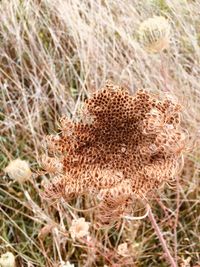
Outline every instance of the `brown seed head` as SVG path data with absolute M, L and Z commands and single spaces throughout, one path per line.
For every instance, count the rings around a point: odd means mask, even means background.
M 161 101 L 144 91 L 140 90 L 133 96 L 126 91 L 119 87 L 109 84 L 99 91 L 86 101 L 83 112 L 93 119 L 88 122 L 82 121 L 74 123 L 67 118 L 61 120 L 61 135 L 48 138 L 49 146 L 56 156 L 56 160 L 60 159 L 62 167 L 59 167 L 59 175 L 46 190 L 48 196 L 51 197 L 51 192 L 55 198 L 55 192 L 67 199 L 90 192 L 99 196 L 101 202 L 100 206 L 105 218 L 116 217 L 123 213 L 127 208 L 129 201 L 133 195 L 144 196 L 150 192 L 160 187 L 163 182 L 167 182 L 174 178 L 178 165 L 178 159 L 184 146 L 185 137 L 180 127 L 180 105 L 174 103 L 168 99 Z M 61 191 L 58 188 L 63 187 Z M 58 190 L 55 189 L 57 184 Z

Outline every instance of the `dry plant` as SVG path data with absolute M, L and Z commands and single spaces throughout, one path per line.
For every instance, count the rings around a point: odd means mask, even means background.
M 129 95 L 127 91 L 108 83 L 105 88 L 94 94 L 94 96 L 87 100 L 80 115 L 80 122 L 74 122 L 67 118 L 61 118 L 60 134 L 55 136 L 48 136 L 47 141 L 52 157 L 43 157 L 43 164 L 47 171 L 53 171 L 56 175 L 51 184 L 45 187 L 45 198 L 63 198 L 67 200 L 89 193 L 98 195 L 101 201 L 100 202 L 98 214 L 102 223 L 109 223 L 120 218 L 123 213 L 130 209 L 132 203 L 131 199 L 135 195 L 148 201 L 147 194 L 157 189 L 165 182 L 172 182 L 179 169 L 179 164 L 178 160 L 185 145 L 186 136 L 180 128 L 180 104 L 174 104 L 171 100 L 167 99 L 160 101 L 146 92 L 141 90 L 134 96 Z M 168 251 L 170 261 L 173 267 L 176 265 Z M 155 219 L 151 221 L 155 224 Z M 153 214 L 150 212 L 152 219 Z
M 143 198 L 150 192 L 160 187 L 163 182 L 172 182 L 178 170 L 178 160 L 184 147 L 185 141 L 185 134 L 180 128 L 180 105 L 174 103 L 168 99 L 161 101 L 144 91 L 138 91 L 135 96 L 131 96 L 126 90 L 108 83 L 106 87 L 99 91 L 89 98 L 83 108 L 84 112 L 81 112 L 79 122 L 74 122 L 66 117 L 61 119 L 60 134 L 53 136 L 48 136 L 47 141 L 51 157 L 43 157 L 43 165 L 46 170 L 55 173 L 55 177 L 50 185 L 46 185 L 45 194 L 46 198 L 61 198 L 68 199 L 76 197 L 80 195 L 89 193 L 98 195 L 101 202 L 102 221 L 110 222 L 115 219 L 119 218 L 124 209 L 130 205 L 132 196 L 136 195 Z
M 169 47 L 170 37 L 170 25 L 168 21 L 163 17 L 159 16 L 155 16 L 157 17 L 150 18 L 146 20 L 140 25 L 139 32 L 139 38 L 145 49 L 149 52 L 155 53 L 160 52 L 168 48 Z
M 63 116 L 79 121 L 79 111 L 84 100 L 104 85 L 106 80 L 111 79 L 117 84 L 125 85 L 133 96 L 138 88 L 147 89 L 150 95 L 159 93 L 161 100 L 167 95 L 165 88 L 183 106 L 181 127 L 188 130 L 190 136 L 188 143 L 193 149 L 188 149 L 184 152 L 185 164 L 181 173 L 177 175 L 176 186 L 179 190 L 172 190 L 166 187 L 159 196 L 152 195 L 151 201 L 157 222 L 170 248 L 170 251 L 180 266 L 188 264 L 193 267 L 200 261 L 199 232 L 199 146 L 200 56 L 199 1 L 182 0 L 114 1 L 46 0 L 42 1 L 2 0 L 0 4 L 0 152 L 1 177 L 0 184 L 0 255 L 10 252 L 15 256 L 16 266 L 60 266 L 63 262 L 80 266 L 167 266 L 154 229 L 147 219 L 136 221 L 123 220 L 116 228 L 107 227 L 98 232 L 94 226 L 97 220 L 90 212 L 90 207 L 97 204 L 91 197 L 76 198 L 67 204 L 58 202 L 49 204 L 41 198 L 41 187 L 49 178 L 53 180 L 53 175 L 34 175 L 22 184 L 4 174 L 4 170 L 9 163 L 18 158 L 28 161 L 34 174 L 40 169 L 36 163 L 40 158 L 42 150 L 41 144 L 44 136 L 48 134 L 55 134 L 59 118 Z M 150 55 L 139 43 L 138 29 L 144 20 L 155 16 L 162 16 L 170 23 L 172 36 L 169 49 L 160 55 L 154 54 Z M 73 221 L 81 217 L 90 222 L 90 239 L 73 240 L 68 231 Z M 130 255 L 126 257 L 118 254 L 118 245 L 128 243 Z M 60 161 L 52 161 L 54 171 L 61 167 Z M 143 216 L 143 209 L 136 215 Z

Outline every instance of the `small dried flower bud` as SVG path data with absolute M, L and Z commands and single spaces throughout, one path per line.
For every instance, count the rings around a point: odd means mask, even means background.
M 68 261 L 66 262 L 62 262 L 60 266 L 58 267 L 74 267 L 74 264 L 72 264 Z
M 3 267 L 15 267 L 15 257 L 11 252 L 7 252 L 7 253 L 1 255 L 0 260 L 0 266 Z
M 128 244 L 127 243 L 123 243 L 119 245 L 117 250 L 118 254 L 124 257 L 126 257 L 130 255 L 130 253 L 128 249 Z
M 74 220 L 73 219 L 72 224 L 69 230 L 70 233 L 72 238 L 75 239 L 77 238 L 78 239 L 89 235 L 89 227 L 90 223 L 89 222 L 85 222 L 85 218 L 79 218 Z
M 60 152 L 61 149 L 60 144 L 60 136 L 58 135 L 48 135 L 47 137 L 46 135 L 45 142 L 46 144 L 50 153 L 55 152 Z
M 139 32 L 139 38 L 141 43 L 145 49 L 149 52 L 156 53 L 168 48 L 170 39 L 170 25 L 168 21 L 168 20 L 161 16 L 155 16 L 155 17 L 147 19 L 140 25 Z
M 56 173 L 54 172 L 60 173 L 62 170 L 62 164 L 58 159 L 51 157 L 48 156 L 44 154 L 44 155 L 41 156 L 41 165 L 44 169 L 50 173 Z
M 71 136 L 73 132 L 73 124 L 71 120 L 67 117 L 62 117 L 60 120 L 60 129 L 62 129 L 64 135 Z
M 30 178 L 32 173 L 29 166 L 28 162 L 24 160 L 18 159 L 11 161 L 7 167 L 3 170 L 9 175 L 10 178 L 19 182 L 20 183 L 22 183 L 26 181 Z

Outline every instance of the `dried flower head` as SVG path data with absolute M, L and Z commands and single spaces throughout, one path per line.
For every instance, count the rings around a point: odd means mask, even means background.
M 10 252 L 6 252 L 6 253 L 1 255 L 0 260 L 0 266 L 3 267 L 15 267 L 15 256 Z
M 10 178 L 19 182 L 19 183 L 23 183 L 24 182 L 30 178 L 32 173 L 29 166 L 28 162 L 24 160 L 18 159 L 14 159 L 16 160 L 11 161 L 7 167 L 3 170 L 9 175 Z
M 67 262 L 63 262 L 59 267 L 74 267 L 74 264 L 71 264 L 68 260 Z
M 121 244 L 120 244 L 117 249 L 118 254 L 124 257 L 130 256 L 130 253 L 128 248 L 128 244 L 126 242 Z
M 155 17 L 147 19 L 140 25 L 139 32 L 139 39 L 144 48 L 149 52 L 156 53 L 156 52 L 160 52 L 165 49 L 168 48 L 170 39 L 170 25 L 168 21 L 168 20 L 161 16 L 155 16 Z
M 72 224 L 70 228 L 69 227 L 69 231 L 71 235 L 72 239 L 78 239 L 89 235 L 89 227 L 90 223 L 85 221 L 85 218 L 77 218 L 79 219 L 74 219 L 72 222 Z
M 98 91 L 90 98 L 85 102 L 84 111 L 87 116 L 93 118 L 92 122 L 86 123 L 81 121 L 75 122 L 67 118 L 62 120 L 61 133 L 56 136 L 51 136 L 48 140 L 51 150 L 55 157 L 60 160 L 62 167 L 50 184 L 45 187 L 45 196 L 48 198 L 58 198 L 62 197 L 67 200 L 83 194 L 90 194 L 98 197 L 100 203 L 99 208 L 99 212 L 101 220 L 106 223 L 116 219 L 125 212 L 129 212 L 133 196 L 143 197 L 157 189 L 165 182 L 172 181 L 178 169 L 179 165 L 178 160 L 184 147 L 185 141 L 185 136 L 180 126 L 180 105 L 167 98 L 162 101 L 145 91 L 140 90 L 134 95 L 130 95 L 128 91 L 108 83 L 102 90 Z

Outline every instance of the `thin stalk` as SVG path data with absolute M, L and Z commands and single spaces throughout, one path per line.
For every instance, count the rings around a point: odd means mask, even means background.
M 177 267 L 177 265 L 173 257 L 172 257 L 170 252 L 167 246 L 167 244 L 159 227 L 152 212 L 151 208 L 149 208 L 148 216 L 157 235 L 164 251 L 166 254 L 166 256 L 169 262 L 171 267 Z
M 177 205 L 176 210 L 175 220 L 174 229 L 174 242 L 175 258 L 177 264 L 178 258 L 178 249 L 177 234 L 177 230 L 179 215 L 180 201 L 180 197 L 179 182 L 179 175 L 177 175 L 176 180 L 176 184 L 177 188 L 176 193 L 177 191 L 176 204 Z

